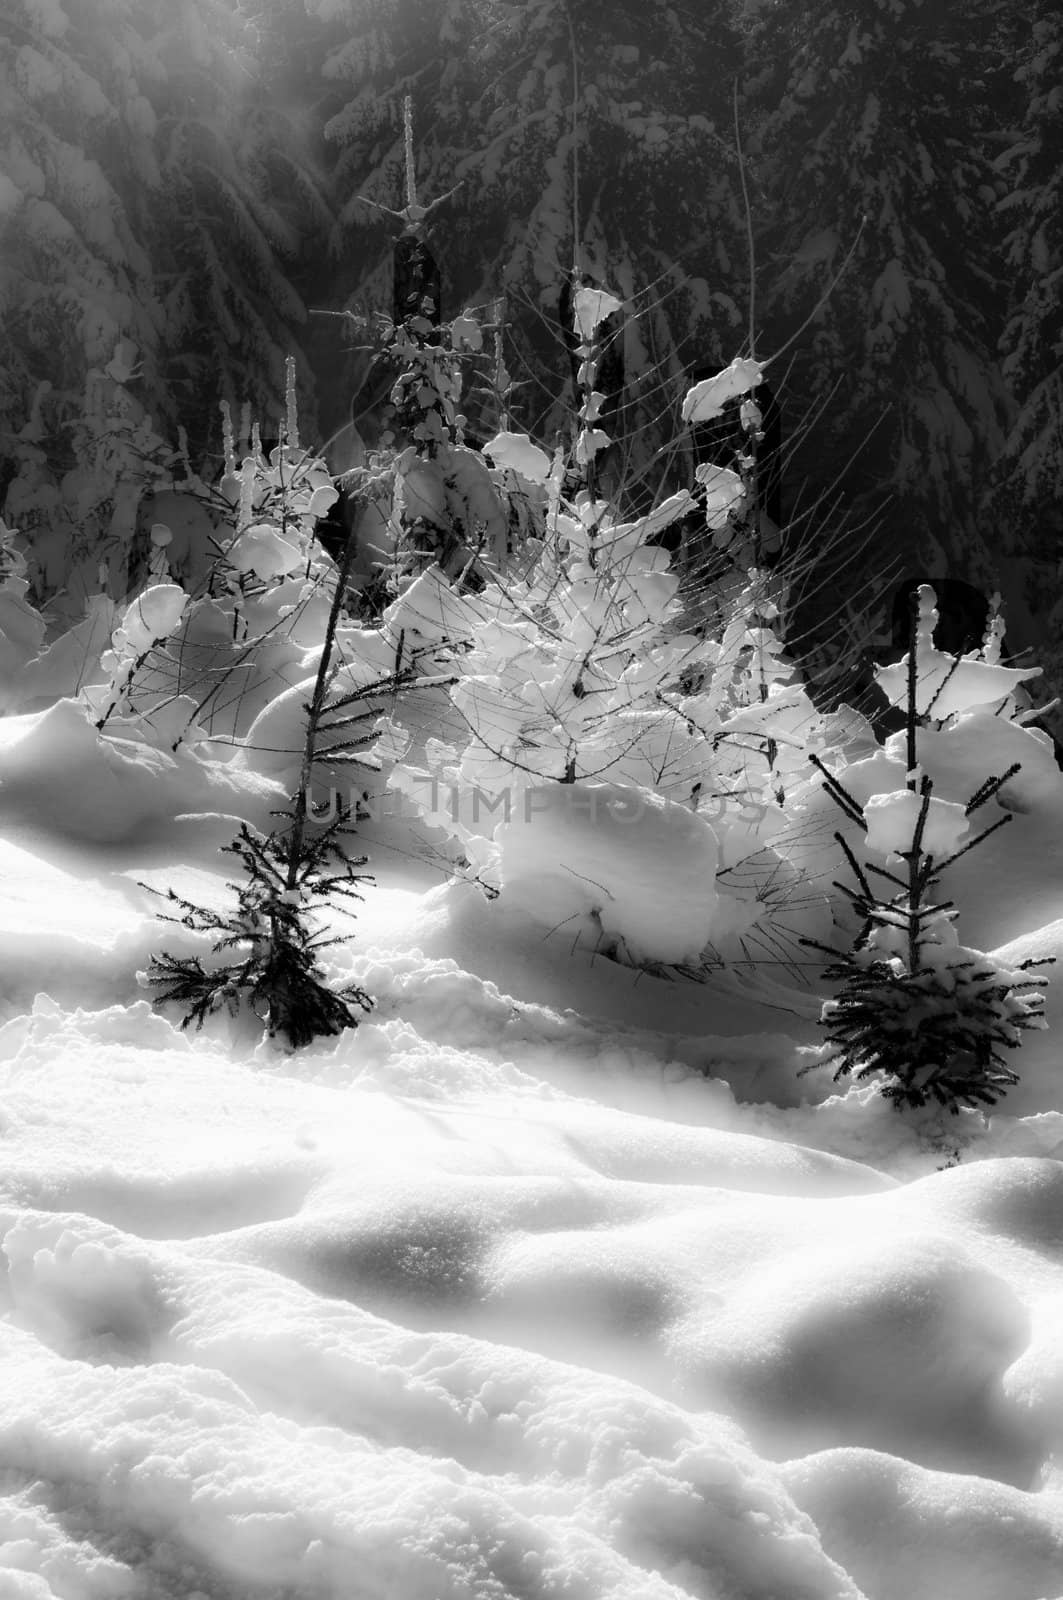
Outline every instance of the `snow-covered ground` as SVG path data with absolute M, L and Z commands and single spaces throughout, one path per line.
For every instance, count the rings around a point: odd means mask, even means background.
M 203 900 L 221 892 L 232 813 L 263 818 L 280 791 L 219 770 L 210 794 L 168 756 L 135 768 L 91 751 L 88 726 L 63 710 L 0 722 L 0 1426 L 0 1600 L 862 1600 L 1059 1600 L 1063 1586 L 1063 982 L 1048 988 L 1049 1032 L 1032 1034 L 1013 1060 L 1023 1080 L 993 1116 L 898 1115 L 870 1086 L 837 1090 L 826 1071 L 797 1076 L 817 1041 L 819 998 L 785 976 L 669 982 L 604 959 L 506 894 L 494 900 L 436 870 L 410 824 L 380 817 L 362 832 L 376 881 L 336 962 L 378 1000 L 360 1029 L 292 1057 L 216 1023 L 197 1038 L 153 1010 L 135 978 L 150 954 L 192 937 L 159 922 L 145 882 Z M 1010 958 L 1063 952 L 1063 808 L 1036 804 L 953 869 L 964 939 Z

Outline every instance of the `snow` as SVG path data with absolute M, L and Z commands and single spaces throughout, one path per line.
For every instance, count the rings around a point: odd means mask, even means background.
M 550 457 L 525 434 L 504 431 L 498 433 L 483 446 L 483 453 L 488 456 L 497 468 L 508 468 L 534 484 L 546 484 L 551 468 Z
M 726 526 L 730 516 L 744 495 L 744 487 L 738 474 L 729 469 L 702 463 L 696 470 L 696 479 L 704 486 L 707 526 L 715 531 Z
M 935 650 L 920 656 L 917 683 L 917 706 L 921 714 L 929 712 L 939 721 L 983 706 L 1005 703 L 1023 683 L 1041 676 L 1041 668 L 1014 669 L 988 663 L 973 656 L 962 656 L 958 662 L 954 656 Z M 893 706 L 904 706 L 907 694 L 907 655 L 900 662 L 877 670 L 876 679 Z
M 507 900 L 551 928 L 569 924 L 575 930 L 583 919 L 594 916 L 606 936 L 618 938 L 634 961 L 694 962 L 709 941 L 715 924 L 718 840 L 710 825 L 686 807 L 637 788 L 602 782 L 527 787 L 509 819 L 498 830 L 501 860 L 501 889 Z
M 1015 704 L 1014 696 L 1023 684 L 1041 676 L 1042 668 L 1012 669 L 999 665 L 999 640 L 995 628 L 988 634 L 989 649 L 956 657 L 935 647 L 934 635 L 938 619 L 935 591 L 924 583 L 918 591 L 915 704 L 920 715 L 932 715 L 938 722 L 986 707 L 1003 708 Z M 894 707 L 903 707 L 907 702 L 910 653 L 897 662 L 875 669 L 877 683 Z
M 0 215 L 10 214 L 17 210 L 23 200 L 22 192 L 6 174 L 0 172 Z
M 707 422 L 719 416 L 728 401 L 755 388 L 761 381 L 764 364 L 750 358 L 735 358 L 725 369 L 709 378 L 700 381 L 688 390 L 682 405 L 682 419 L 686 422 Z
M 912 849 L 919 820 L 923 817 L 920 845 L 923 852 L 939 861 L 958 849 L 969 828 L 964 805 L 930 796 L 926 799 L 908 789 L 872 795 L 863 807 L 867 826 L 866 844 L 870 850 L 886 855 L 900 855 Z
M 576 289 L 573 298 L 574 331 L 578 333 L 585 343 L 590 343 L 595 337 L 600 324 L 622 309 L 622 301 L 608 291 L 583 286 Z
M 124 611 L 120 624 L 120 644 L 138 657 L 155 643 L 166 639 L 177 627 L 188 603 L 188 595 L 178 584 L 166 583 L 148 587 Z
M 246 529 L 234 540 L 227 552 L 227 557 L 237 571 L 254 574 L 264 580 L 293 573 L 304 563 L 303 554 L 293 542 L 284 538 L 272 524 L 257 524 Z M 328 508 L 328 504 L 323 502 L 320 515 Z
M 870 1085 L 833 1086 L 829 1070 L 797 1074 L 819 1049 L 817 982 L 780 966 L 689 981 L 608 961 L 559 912 L 659 964 L 692 957 L 731 911 L 715 829 L 688 807 L 647 794 L 625 824 L 613 804 L 641 791 L 593 782 L 529 789 L 530 809 L 500 828 L 501 896 L 449 876 L 413 817 L 374 815 L 358 837 L 377 878 L 330 970 L 367 986 L 378 1005 L 358 1030 L 293 1055 L 241 1038 L 224 1018 L 195 1035 L 153 1010 L 135 978 L 153 951 L 204 949 L 194 932 L 158 922 L 150 886 L 221 903 L 229 870 L 217 853 L 243 815 L 261 825 L 286 792 L 252 764 L 214 763 L 96 732 L 79 700 L 0 720 L 0 1573 L 4 1600 L 347 1600 L 572 1600 L 1056 1600 L 1063 1591 L 1063 1134 L 1060 984 L 1047 985 L 1048 1030 L 1030 1036 L 1012 1059 L 1022 1081 L 992 1113 L 898 1115 Z M 1006 965 L 1063 950 L 1060 798 L 1033 734 L 971 709 L 950 728 L 922 730 L 919 751 L 950 841 L 975 778 L 1010 764 L 1016 738 L 1035 755 L 1009 825 L 950 869 L 961 933 Z M 840 770 L 880 831 L 869 843 L 896 848 L 904 743 Z M 397 604 L 415 634 L 483 624 L 473 608 L 445 618 L 431 580 Z M 801 823 L 808 836 L 845 823 L 813 787 Z M 970 822 L 1005 814 L 1006 792 Z M 815 851 L 795 841 L 797 872 Z

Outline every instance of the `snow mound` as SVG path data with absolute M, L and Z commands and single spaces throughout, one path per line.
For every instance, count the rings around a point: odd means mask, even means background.
M 139 1577 L 155 1596 L 188 1595 L 166 1574 L 164 1547 L 180 1551 L 185 1584 L 207 1570 L 212 1594 L 262 1585 L 340 1600 L 355 1573 L 364 1600 L 484 1600 L 518 1593 L 530 1600 L 559 1600 L 577 1570 L 586 1600 L 672 1600 L 687 1593 L 786 1594 L 789 1600 L 862 1600 L 858 1588 L 821 1551 L 814 1526 L 726 1421 L 695 1418 L 624 1383 L 459 1337 L 417 1336 L 339 1304 L 323 1317 L 314 1299 L 268 1274 L 245 1272 L 224 1279 L 207 1267 L 197 1288 L 182 1271 L 123 1261 L 125 1240 L 102 1246 L 59 1243 L 69 1290 L 89 1319 L 109 1310 L 110 1320 L 155 1317 L 174 1358 L 145 1367 L 66 1360 L 10 1325 L 0 1332 L 6 1360 L 16 1362 L 26 1381 L 0 1395 L 0 1440 L 17 1441 L 25 1467 L 79 1505 L 65 1554 L 76 1571 L 111 1527 L 110 1594 L 132 1593 Z M 47 1570 L 47 1556 L 28 1539 L 20 1550 L 25 1567 Z M 87 1302 L 79 1294 L 92 1264 L 105 1269 Z M 55 1282 L 55 1254 L 43 1247 L 37 1271 Z M 29 1501 L 43 1522 L 48 1499 L 31 1489 Z M 261 1410 L 247 1389 L 270 1400 Z
M 117 614 L 115 604 L 105 594 L 88 597 L 84 619 L 59 636 L 34 659 L 26 664 L 21 681 L 20 709 L 33 710 L 62 698 L 75 696 L 85 684 L 101 681 L 100 657 L 110 645 Z
M 495 832 L 501 855 L 501 893 L 545 926 L 580 925 L 589 917 L 598 919 L 604 935 L 622 942 L 632 961 L 694 962 L 712 937 L 719 898 L 714 884 L 720 850 L 715 832 L 703 818 L 684 807 L 641 788 L 590 782 L 532 787 L 523 792 L 513 815 Z
M 238 769 L 253 770 L 279 780 L 289 789 L 297 784 L 306 745 L 308 714 L 316 683 L 316 673 L 275 695 L 253 721 L 242 749 L 237 753 L 233 763 Z M 337 792 L 353 810 L 365 776 L 379 769 L 380 761 L 366 750 L 348 748 L 358 739 L 357 731 L 347 727 L 333 732 L 320 731 L 315 742 L 315 759 L 312 770 L 314 783 Z M 387 705 L 382 696 L 376 703 L 366 702 L 361 709 L 365 715 L 362 733 L 366 746 L 372 743 L 374 726 Z M 339 746 L 344 760 L 330 764 L 328 750 Z M 324 804 L 325 794 L 314 794 L 315 803 Z M 357 715 L 360 708 L 353 706 L 348 714 Z
M 701 1390 L 712 1403 L 740 1409 L 758 1447 L 770 1455 L 798 1456 L 839 1443 L 860 1443 L 939 1467 L 1000 1472 L 1010 1458 L 1019 1461 L 1013 1420 L 1003 1415 L 996 1401 L 996 1386 L 1029 1339 L 1030 1314 L 1005 1280 L 979 1266 L 950 1238 L 884 1232 L 871 1251 L 868 1237 L 847 1240 L 842 1233 L 815 1246 L 809 1239 L 796 1258 L 776 1257 L 729 1295 L 714 1322 L 711 1341 L 693 1324 L 681 1334 L 696 1356 Z
M 877 1600 L 1003 1600 L 1057 1600 L 1063 1569 L 1063 1510 L 1057 1497 L 1049 1498 L 972 1477 L 931 1470 L 867 1449 L 831 1449 L 785 1466 L 781 1473 L 798 1503 L 814 1518 L 827 1550 L 844 1565 L 867 1596 Z
M 202 761 L 183 749 L 171 754 L 129 738 L 111 738 L 93 728 L 83 704 L 65 698 L 45 711 L 0 721 L 0 817 L 59 830 L 71 839 L 104 843 L 128 841 L 138 835 L 159 835 L 181 814 L 217 812 L 257 822 L 283 797 L 282 789 L 267 778 L 250 771 L 239 772 L 220 762 Z

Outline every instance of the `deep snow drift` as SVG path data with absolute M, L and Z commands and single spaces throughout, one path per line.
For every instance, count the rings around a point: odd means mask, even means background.
M 0 1326 L 0 1596 L 14 1600 L 906 1600 L 1056 1600 L 1063 1592 L 1063 1124 L 1060 1106 L 1061 985 L 1047 988 L 1049 1027 L 1014 1056 L 1023 1081 L 992 1116 L 897 1115 L 871 1087 L 836 1089 L 814 1062 L 820 996 L 784 975 L 671 982 L 604 959 L 521 894 L 487 901 L 475 885 L 445 880 L 408 820 L 377 818 L 362 829 L 377 881 L 335 962 L 378 998 L 359 1031 L 291 1058 L 220 1021 L 196 1038 L 152 1010 L 135 978 L 150 953 L 193 937 L 159 923 L 147 883 L 203 898 L 223 892 L 218 850 L 242 815 L 262 822 L 282 790 L 250 771 L 90 747 L 61 706 L 0 723 L 0 1229 L 6 1270 Z M 964 937 L 1010 958 L 1063 952 L 1058 796 L 1021 795 L 1015 822 L 953 869 Z M 507 853 L 514 882 L 534 875 L 535 849 L 519 839 Z

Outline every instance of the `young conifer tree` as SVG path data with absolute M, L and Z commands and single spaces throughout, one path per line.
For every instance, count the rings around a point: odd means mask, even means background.
M 377 0 L 310 0 L 315 14 L 349 18 L 348 41 L 333 50 L 326 71 L 346 92 L 346 105 L 328 123 L 327 136 L 339 151 L 333 174 L 344 244 L 355 235 L 363 279 L 355 287 L 360 304 L 379 305 L 388 292 L 391 238 L 386 216 L 402 176 L 401 97 L 411 93 L 418 127 L 425 131 L 418 153 L 425 192 L 451 194 L 430 235 L 458 305 L 488 306 L 503 288 L 508 300 L 508 362 L 515 379 L 514 422 L 551 445 L 569 430 L 573 390 L 557 380 L 566 371 L 564 294 L 573 267 L 609 284 L 626 302 L 625 482 L 632 482 L 670 442 L 675 396 L 695 360 L 722 361 L 724 345 L 741 320 L 733 292 L 742 250 L 734 152 L 726 135 L 733 43 L 725 6 L 681 13 L 666 5 L 540 0 L 517 6 L 489 0 L 407 1 L 400 6 Z
M 398 686 L 395 679 L 373 682 L 345 695 L 334 693 L 337 633 L 355 548 L 351 537 L 336 571 L 317 671 L 307 709 L 298 787 L 278 827 L 266 836 L 244 823 L 226 851 L 238 858 L 245 876 L 241 882 L 227 885 L 237 902 L 231 911 L 198 905 L 170 890 L 166 897 L 178 913 L 161 919 L 215 936 L 213 952 L 229 958 L 207 968 L 198 956 L 163 954 L 153 958 L 142 980 L 157 991 L 156 1005 L 175 1003 L 185 1007 L 182 1027 L 194 1021 L 199 1028 L 214 1011 L 245 1012 L 293 1049 L 353 1027 L 373 1003 L 357 984 L 336 990 L 326 983 L 319 953 L 341 940 L 320 935 L 314 915 L 339 901 L 358 899 L 365 857 L 349 857 L 342 842 L 351 832 L 349 807 L 341 805 L 327 826 L 317 829 L 310 807 L 312 775 L 328 725 L 331 763 L 343 762 L 345 752 L 336 745 L 336 733 L 346 730 L 348 748 L 369 742 L 361 736 L 361 725 L 376 718 L 362 709 L 377 694 Z M 260 545 L 277 546 L 289 530 L 242 522 L 233 547 L 258 532 Z M 294 468 L 301 456 L 294 430 L 294 393 L 290 389 L 288 434 L 274 454 Z
M 824 1004 L 822 1015 L 835 1078 L 877 1079 L 883 1096 L 899 1107 L 920 1107 L 934 1100 L 956 1114 L 962 1106 L 992 1106 L 1019 1079 L 1000 1052 L 1018 1047 L 1023 1031 L 1044 1026 L 1043 980 L 1024 976 L 1047 961 L 1029 958 L 1013 969 L 958 942 L 956 909 L 935 893 L 943 871 L 1012 819 L 1008 813 L 961 845 L 970 818 L 1018 772 L 1018 764 L 985 781 L 965 806 L 935 798 L 932 780 L 918 769 L 918 728 L 932 713 L 941 688 L 929 697 L 920 658 L 933 650 L 934 592 L 924 585 L 912 596 L 910 643 L 907 661 L 906 788 L 860 804 L 815 756 L 829 793 L 848 820 L 864 833 L 869 847 L 897 863 L 896 867 L 862 866 L 840 831 L 835 835 L 858 886 L 839 885 L 864 923 L 853 947 L 843 952 L 808 938 L 801 942 L 832 957 L 824 976 L 838 985 L 836 996 Z

